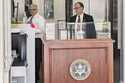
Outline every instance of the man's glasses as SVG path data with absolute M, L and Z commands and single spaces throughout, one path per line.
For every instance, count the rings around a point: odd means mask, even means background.
M 72 9 L 76 9 L 75 10 L 80 8 L 82 7 L 75 7 Z

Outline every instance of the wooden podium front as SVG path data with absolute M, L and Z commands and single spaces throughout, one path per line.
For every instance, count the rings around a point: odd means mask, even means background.
M 67 40 L 61 41 L 59 40 L 47 41 L 44 46 L 44 83 L 113 83 L 113 49 L 112 40 L 110 39 L 103 40 L 97 39 L 86 39 L 84 40 Z M 74 78 L 73 76 L 74 74 Z

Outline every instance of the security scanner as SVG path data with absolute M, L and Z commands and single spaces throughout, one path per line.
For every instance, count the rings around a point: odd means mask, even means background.
M 12 66 L 21 66 L 26 65 L 26 42 L 27 34 L 23 33 L 25 34 L 22 34 L 18 32 L 17 33 L 13 33 L 11 34 L 12 42 L 11 41 L 12 47 L 12 56 L 14 59 L 13 64 L 12 62 Z
M 18 26 L 21 28 L 16 27 L 18 28 L 12 28 L 11 31 L 11 37 L 12 51 L 12 55 L 13 59 L 11 68 L 10 73 L 10 77 L 11 83 L 35 83 L 35 35 L 36 33 L 40 33 L 40 31 L 32 28 L 29 26 L 31 25 L 23 24 Z
M 12 53 L 13 61 L 11 69 L 12 81 L 12 83 L 26 83 L 26 66 L 25 68 L 26 64 L 26 44 L 27 36 L 26 38 L 27 34 L 22 34 L 19 32 L 15 33 L 12 33 L 11 35 L 12 41 L 11 46 L 12 44 Z

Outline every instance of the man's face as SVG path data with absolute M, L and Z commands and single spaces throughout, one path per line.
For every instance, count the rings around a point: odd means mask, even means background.
M 83 7 L 79 6 L 81 5 L 77 3 L 74 5 L 74 9 L 77 15 L 81 15 L 79 14 L 83 13 Z
M 37 7 L 33 6 L 30 7 L 30 12 L 33 17 L 37 12 L 38 12 Z

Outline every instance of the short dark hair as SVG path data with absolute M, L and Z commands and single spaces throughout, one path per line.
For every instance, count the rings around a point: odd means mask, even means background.
M 79 4 L 80 6 L 84 8 L 84 6 L 82 2 L 77 2 L 74 4 Z

